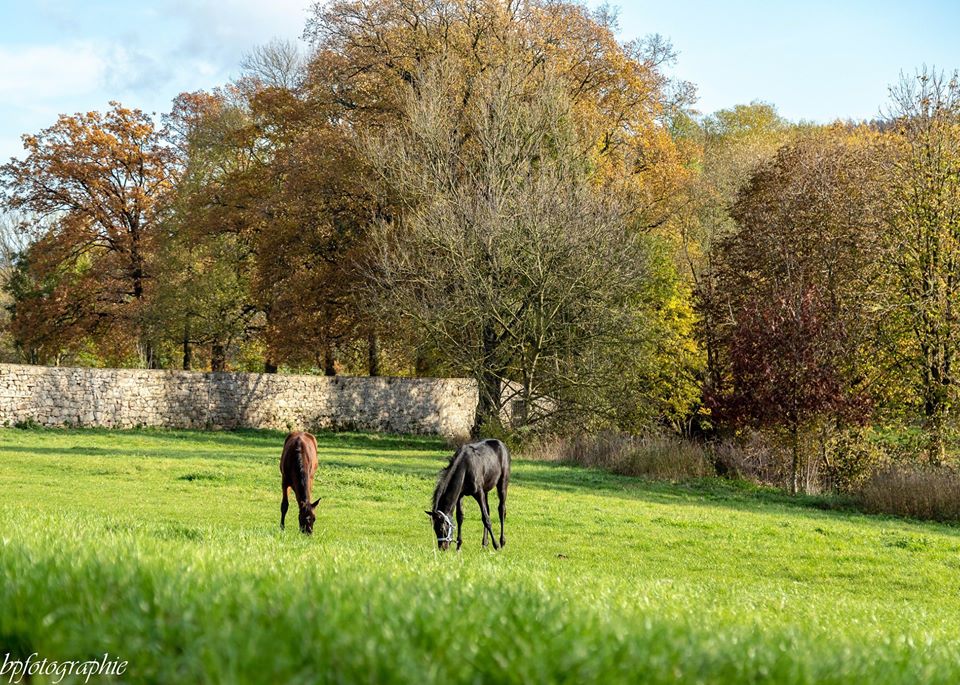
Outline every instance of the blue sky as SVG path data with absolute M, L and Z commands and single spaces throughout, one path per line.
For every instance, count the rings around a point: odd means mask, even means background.
M 772 0 L 661 1 L 619 2 L 621 34 L 625 39 L 658 32 L 671 39 L 680 56 L 673 73 L 696 84 L 700 95 L 699 110 L 706 112 L 758 99 L 772 103 L 788 118 L 827 121 L 837 118 L 868 118 L 876 115 L 886 98 L 886 88 L 900 73 L 926 63 L 949 68 L 960 67 L 960 0 L 905 0 L 776 2 Z M 19 135 L 51 125 L 58 113 L 103 109 L 112 98 L 149 111 L 165 111 L 178 91 L 215 87 L 235 75 L 245 51 L 274 37 L 298 39 L 310 0 L 0 0 L 0 160 L 20 152 Z

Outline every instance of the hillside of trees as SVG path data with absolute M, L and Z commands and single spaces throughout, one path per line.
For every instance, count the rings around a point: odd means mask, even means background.
M 707 115 L 696 110 L 696 87 L 669 77 L 674 51 L 660 35 L 620 42 L 614 14 L 568 1 L 341 0 L 315 5 L 303 34 L 309 50 L 281 41 L 254 48 L 243 61 L 242 76 L 211 91 L 180 94 L 162 119 L 115 102 L 108 111 L 63 115 L 50 127 L 24 137 L 25 155 L 0 166 L 3 283 L 2 360 L 22 363 L 369 375 L 470 376 L 479 381 L 481 427 L 502 430 L 504 409 L 511 409 L 510 429 L 528 434 L 615 431 L 637 435 L 657 431 L 705 439 L 764 440 L 787 456 L 786 484 L 794 490 L 815 487 L 804 475 L 815 461 L 840 486 L 867 476 L 883 440 L 921 464 L 950 464 L 960 366 L 960 88 L 956 75 L 925 67 L 897 77 L 878 120 L 818 125 L 786 121 L 769 105 L 757 101 Z

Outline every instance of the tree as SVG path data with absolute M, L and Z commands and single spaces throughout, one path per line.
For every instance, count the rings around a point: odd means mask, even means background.
M 682 133 L 681 138 L 691 139 L 698 165 L 698 172 L 691 177 L 685 192 L 689 200 L 680 216 L 681 251 L 692 285 L 692 294 L 697 315 L 697 337 L 705 353 L 705 376 L 702 381 L 708 394 L 721 385 L 723 372 L 720 351 L 718 310 L 716 306 L 718 245 L 733 236 L 739 228 L 729 211 L 758 168 L 772 161 L 778 149 L 797 135 L 797 128 L 788 124 L 771 105 L 756 102 L 716 112 Z
M 891 91 L 891 107 L 885 122 L 896 142 L 886 219 L 886 255 L 903 317 L 893 320 L 900 325 L 901 335 L 911 343 L 906 362 L 913 374 L 920 397 L 925 427 L 929 436 L 928 457 L 933 464 L 941 463 L 945 455 L 945 436 L 956 397 L 958 347 L 960 343 L 960 155 L 960 85 L 956 71 L 948 79 L 943 73 L 924 68 L 913 78 L 904 77 Z
M 11 215 L 0 215 L 0 359 L 11 363 L 22 361 L 24 351 L 18 348 L 17 341 L 12 334 L 11 315 L 15 300 L 15 290 L 22 275 L 20 260 L 27 246 L 24 234 L 18 227 L 25 223 L 25 219 Z M 29 351 L 26 356 L 29 360 Z
M 847 419 L 864 408 L 864 398 L 855 394 L 846 375 L 841 355 L 847 353 L 851 342 L 847 331 L 837 326 L 836 316 L 823 292 L 809 284 L 802 292 L 780 294 L 776 299 L 754 301 L 739 313 L 730 333 L 728 356 L 731 391 L 719 406 L 720 416 L 735 423 L 786 430 L 792 458 L 789 485 L 791 492 L 796 493 L 800 487 L 800 476 L 804 458 L 801 449 L 801 436 L 822 418 Z
M 873 385 L 885 377 L 888 370 L 878 363 L 874 332 L 878 321 L 878 275 L 883 146 L 880 135 L 865 129 L 853 130 L 837 127 L 828 131 L 812 132 L 780 150 L 773 162 L 757 171 L 731 211 L 739 229 L 720 241 L 717 263 L 715 309 L 724 374 L 720 388 L 712 388 L 707 398 L 720 419 L 735 426 L 750 425 L 786 430 L 792 453 L 791 488 L 796 492 L 803 456 L 799 449 L 801 433 L 822 420 L 841 422 L 861 419 L 868 408 Z
M 360 301 L 355 264 L 368 228 L 380 206 L 363 161 L 353 143 L 353 132 L 307 90 L 295 91 L 268 89 L 257 93 L 251 100 L 251 112 L 270 151 L 269 161 L 257 170 L 263 186 L 269 190 L 257 205 L 268 222 L 256 238 L 257 268 L 253 285 L 267 314 L 267 340 L 274 357 L 292 363 L 320 365 L 329 376 L 337 372 L 336 351 L 356 341 L 374 338 L 369 347 L 375 348 L 376 323 L 369 319 Z M 374 353 L 366 370 L 375 372 L 379 359 Z
M 266 44 L 258 46 L 245 55 L 241 63 L 245 78 L 254 80 L 261 87 L 271 87 L 293 91 L 301 85 L 305 74 L 306 60 L 299 46 L 291 41 L 275 39 Z
M 471 106 L 464 110 L 458 95 L 447 90 L 449 64 L 441 64 L 420 75 L 404 106 L 402 124 L 367 142 L 366 151 L 391 193 L 405 200 L 399 217 L 379 224 L 370 274 L 383 311 L 412 321 L 422 344 L 440 352 L 449 371 L 474 375 L 480 386 L 478 423 L 498 420 L 508 395 L 503 388 L 514 388 L 528 420 L 616 422 L 635 407 L 620 392 L 647 357 L 642 343 L 651 337 L 649 305 L 641 300 L 652 261 L 629 207 L 614 200 L 582 154 L 583 147 L 562 82 L 544 72 L 539 89 L 530 88 L 528 67 L 521 55 L 492 67 L 473 82 Z
M 56 320 L 64 331 L 71 331 L 77 336 L 104 334 L 136 341 L 142 361 L 151 367 L 156 364 L 152 341 L 145 336 L 141 318 L 150 283 L 149 262 L 163 205 L 162 200 L 174 181 L 175 169 L 172 151 L 165 145 L 150 115 L 112 103 L 112 109 L 104 113 L 94 112 L 60 117 L 56 124 L 36 135 L 23 136 L 27 156 L 23 161 L 14 159 L 0 168 L 0 203 L 10 210 L 28 212 L 42 222 L 28 262 L 34 280 L 48 284 L 45 290 L 18 304 L 17 316 L 30 318 L 29 307 L 41 307 L 45 312 L 43 318 Z
M 251 256 L 236 236 L 227 234 L 196 236 L 181 225 L 164 242 L 157 255 L 157 284 L 149 312 L 148 322 L 155 330 L 155 337 L 182 349 L 182 369 L 189 370 L 195 366 L 195 346 L 209 347 L 209 369 L 215 372 L 226 371 L 229 357 L 238 344 L 251 339 L 255 330 L 263 326 L 259 310 L 250 300 Z
M 510 62 L 526 65 L 514 75 L 509 97 L 528 102 L 543 86 L 543 74 L 547 70 L 569 104 L 568 113 L 581 162 L 589 167 L 593 181 L 624 201 L 621 210 L 636 232 L 664 230 L 677 207 L 677 189 L 688 172 L 667 127 L 669 116 L 683 106 L 690 89 L 673 85 L 660 69 L 673 56 L 668 44 L 658 37 L 621 45 L 615 38 L 615 16 L 604 9 L 594 12 L 572 2 L 503 3 L 498 1 L 430 0 L 419 4 L 390 0 L 345 0 L 316 4 L 304 34 L 314 47 L 306 86 L 316 110 L 325 111 L 345 140 L 383 137 L 383 133 L 406 125 L 411 103 L 425 93 L 423 79 L 440 63 L 444 64 L 445 86 L 452 118 L 466 121 L 487 104 L 489 77 Z M 367 204 L 367 222 L 401 224 L 412 203 L 394 177 L 379 201 Z M 438 372 L 459 365 L 447 344 L 438 349 L 417 349 L 417 372 Z M 366 178 L 376 178 L 380 161 L 375 155 L 370 162 L 351 165 Z M 459 129 L 464 149 L 471 150 L 477 143 L 472 122 Z M 355 253 L 361 259 L 370 249 L 361 238 Z M 484 404 L 484 414 L 494 411 L 492 405 Z M 492 403 L 492 391 L 483 394 Z
M 675 213 L 679 197 L 677 192 L 689 172 L 670 134 L 666 121 L 691 96 L 689 84 L 673 84 L 661 69 L 672 57 L 671 46 L 658 36 L 622 44 L 615 39 L 616 16 L 605 8 L 593 11 L 577 3 L 539 0 L 520 3 L 497 0 L 431 0 L 410 3 L 400 0 L 341 0 L 315 4 L 304 34 L 316 49 L 310 65 L 309 87 L 317 105 L 328 103 L 332 117 L 355 131 L 376 131 L 402 120 L 410 92 L 417 93 L 427 66 L 442 61 L 448 65 L 446 87 L 461 112 L 469 112 L 474 97 L 483 95 L 476 85 L 510 55 L 521 53 L 530 73 L 517 87 L 517 97 L 541 87 L 540 70 L 547 66 L 570 101 L 570 111 L 584 155 L 594 167 L 594 174 L 625 200 L 641 228 L 662 227 Z
M 236 87 L 211 92 L 182 93 L 174 102 L 173 111 L 165 117 L 167 135 L 177 152 L 182 172 L 164 223 L 164 237 L 158 252 L 157 271 L 162 276 L 151 315 L 153 324 L 164 338 L 181 346 L 183 369 L 194 364 L 194 348 L 197 344 L 209 350 L 210 369 L 222 372 L 239 344 L 248 341 L 264 328 L 262 309 L 252 284 L 256 274 L 256 246 L 263 220 L 259 207 L 269 190 L 261 185 L 261 154 L 256 129 L 244 97 Z
M 185 94 L 179 98 L 169 124 L 177 133 L 187 169 L 178 194 L 179 224 L 199 242 L 216 238 L 219 245 L 234 244 L 228 252 L 240 258 L 250 272 L 233 281 L 249 285 L 245 298 L 260 313 L 246 320 L 257 321 L 266 356 L 264 367 L 273 372 L 279 363 L 322 368 L 329 374 L 337 373 L 336 350 L 362 338 L 370 343 L 368 370 L 376 371 L 379 363 L 374 325 L 363 313 L 354 287 L 353 258 L 376 206 L 348 130 L 329 113 L 330 106 L 318 101 L 300 73 L 291 87 L 268 82 L 259 71 L 246 74 L 235 85 L 217 92 Z M 242 298 L 238 292 L 234 302 L 239 306 Z M 245 303 L 240 310 L 251 311 Z

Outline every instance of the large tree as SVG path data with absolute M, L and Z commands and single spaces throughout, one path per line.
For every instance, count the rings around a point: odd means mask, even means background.
M 154 365 L 153 342 L 143 334 L 143 308 L 150 286 L 149 259 L 154 248 L 164 197 L 173 183 L 175 168 L 173 152 L 163 141 L 150 115 L 113 102 L 111 110 L 60 117 L 57 123 L 35 135 L 23 136 L 26 158 L 12 160 L 0 168 L 0 203 L 7 208 L 24 212 L 37 222 L 24 227 L 33 231 L 36 242 L 30 249 L 27 265 L 33 281 L 46 284 L 18 302 L 16 316 L 51 323 L 58 329 L 73 336 L 74 340 L 60 340 L 53 347 L 67 345 L 80 337 L 108 333 L 112 337 L 132 340 L 145 364 Z M 34 317 L 30 310 L 44 313 Z
M 209 359 L 210 369 L 223 372 L 242 342 L 249 342 L 264 329 L 262 298 L 253 287 L 257 267 L 256 248 L 262 228 L 266 225 L 261 207 L 272 191 L 262 183 L 262 170 L 269 162 L 269 153 L 262 145 L 244 93 L 234 85 L 211 92 L 184 93 L 176 98 L 172 112 L 166 117 L 167 138 L 175 148 L 183 170 L 164 223 L 164 241 L 159 251 L 158 268 L 161 277 L 151 321 L 169 342 L 177 342 L 182 351 L 182 366 L 188 369 L 201 355 Z M 204 351 L 198 356 L 194 348 L 199 346 Z
M 670 57 L 669 46 L 659 39 L 623 44 L 615 40 L 615 17 L 607 11 L 592 12 L 577 3 L 440 0 L 412 3 L 395 0 L 346 0 L 316 5 L 305 35 L 315 45 L 307 86 L 315 103 L 324 104 L 340 130 L 362 139 L 404 141 L 410 165 L 386 160 L 366 145 L 367 173 L 378 173 L 387 180 L 381 201 L 367 215 L 379 224 L 393 225 L 399 237 L 413 224 L 403 215 L 420 210 L 419 195 L 437 174 L 452 174 L 456 184 L 442 191 L 449 195 L 500 191 L 489 178 L 457 176 L 452 169 L 468 170 L 477 159 L 487 159 L 490 174 L 504 162 L 483 152 L 497 136 L 516 147 L 511 165 L 536 169 L 553 143 L 539 134 L 528 142 L 509 139 L 517 131 L 492 131 L 477 112 L 505 112 L 510 107 L 526 106 L 544 94 L 545 74 L 566 105 L 567 126 L 562 150 L 596 188 L 616 198 L 621 221 L 637 233 L 664 229 L 677 207 L 677 189 L 688 172 L 665 124 L 677 105 L 676 92 L 659 67 Z M 489 353 L 487 372 L 481 379 L 481 415 L 490 418 L 503 403 L 498 384 L 508 376 L 523 388 L 535 387 L 519 369 L 508 370 Z M 466 369 L 448 341 L 429 350 L 420 347 L 418 360 L 431 359 L 434 370 Z M 564 212 L 573 214 L 571 194 L 558 189 L 554 211 L 545 206 L 542 196 L 526 209 L 552 217 L 541 223 L 546 232 Z M 479 240 L 496 242 L 495 233 L 514 221 L 507 216 L 502 223 L 492 215 L 470 218 Z M 442 152 L 449 167 L 444 172 L 412 157 L 436 145 L 453 146 Z M 513 184 L 509 193 L 531 193 L 536 183 L 550 185 L 545 176 L 520 185 L 515 173 L 500 180 Z M 540 374 L 548 365 L 536 346 L 523 350 Z M 477 323 L 480 347 L 499 345 L 498 336 Z M 421 264 L 423 279 L 443 278 L 444 266 Z M 454 128 L 435 128 L 439 119 L 428 107 L 441 107 Z M 595 220 L 597 208 L 584 198 L 584 217 L 571 222 Z M 509 71 L 509 86 L 494 92 L 489 83 Z M 442 98 L 436 97 L 434 80 L 440 64 L 444 77 Z M 411 131 L 448 138 L 414 141 Z M 420 165 L 426 170 L 422 181 L 411 171 Z M 384 143 L 379 149 L 397 154 L 396 148 Z M 551 331 L 559 332 L 563 326 L 551 319 Z M 562 320 L 573 332 L 579 321 Z M 394 174 L 390 165 L 407 169 Z M 570 183 L 572 171 L 562 181 Z
M 584 147 L 562 81 L 543 71 L 538 89 L 530 88 L 528 64 L 519 56 L 507 58 L 474 81 L 470 107 L 464 108 L 458 96 L 447 89 L 449 64 L 443 63 L 417 76 L 418 85 L 403 105 L 404 123 L 367 141 L 367 152 L 389 189 L 404 200 L 399 217 L 381 222 L 370 272 L 384 312 L 413 321 L 418 340 L 440 354 L 448 370 L 477 377 L 480 390 L 479 422 L 496 420 L 511 393 L 519 397 L 520 421 L 591 419 L 607 425 L 635 417 L 639 397 L 628 389 L 643 382 L 638 372 L 649 363 L 650 339 L 663 340 L 665 332 L 652 330 L 652 310 L 664 305 L 662 292 L 644 301 L 655 261 L 627 199 L 617 200 L 583 153 Z
M 336 351 L 359 339 L 370 339 L 377 328 L 363 315 L 351 284 L 357 279 L 351 270 L 364 227 L 370 223 L 376 204 L 363 175 L 363 165 L 352 142 L 353 132 L 330 112 L 331 105 L 315 98 L 313 89 L 304 84 L 305 74 L 287 74 L 297 63 L 283 46 L 273 45 L 260 51 L 247 64 L 255 68 L 230 87 L 211 93 L 184 94 L 178 98 L 170 123 L 184 157 L 185 177 L 177 191 L 178 228 L 199 242 L 215 240 L 220 247 L 232 243 L 229 253 L 240 258 L 248 272 L 233 282 L 249 284 L 244 296 L 259 312 L 256 320 L 266 356 L 265 369 L 274 371 L 279 363 L 323 367 L 327 373 L 336 373 Z M 377 371 L 378 355 L 370 354 L 370 371 Z
M 263 305 L 268 314 L 268 346 L 277 358 L 293 363 L 321 365 L 327 374 L 336 373 L 336 353 L 358 340 L 365 340 L 378 329 L 361 308 L 354 265 L 368 227 L 376 215 L 379 205 L 369 176 L 353 142 L 353 132 L 330 112 L 328 104 L 316 100 L 308 90 L 293 91 L 270 88 L 259 91 L 252 101 L 252 114 L 262 129 L 271 154 L 269 163 L 262 170 L 262 181 L 270 192 L 260 205 L 267 222 L 267 230 L 261 230 L 256 245 L 258 258 L 255 289 L 265 296 Z M 374 357 L 367 370 L 375 373 L 377 361 Z
M 796 491 L 803 457 L 799 449 L 802 433 L 822 420 L 842 421 L 861 414 L 888 370 L 879 366 L 876 333 L 879 312 L 877 283 L 883 280 L 878 270 L 883 147 L 881 136 L 867 129 L 851 130 L 839 127 L 810 133 L 780 150 L 775 159 L 755 174 L 734 205 L 732 215 L 739 228 L 720 242 L 716 262 L 716 289 L 713 302 L 723 374 L 720 385 L 709 388 L 708 398 L 719 419 L 736 426 L 745 424 L 786 431 L 793 457 L 790 485 Z
M 901 316 L 889 320 L 898 325 L 909 346 L 905 359 L 915 381 L 929 438 L 928 457 L 935 464 L 945 457 L 945 436 L 956 400 L 960 346 L 960 174 L 960 85 L 956 71 L 950 77 L 926 68 L 912 77 L 904 77 L 891 91 L 892 102 L 886 123 L 896 144 L 886 216 L 886 251 Z
M 698 338 L 705 354 L 705 375 L 702 382 L 708 392 L 721 385 L 722 363 L 718 347 L 720 330 L 714 301 L 717 295 L 717 268 L 718 246 L 739 230 L 729 211 L 756 171 L 773 159 L 779 149 L 797 135 L 797 128 L 784 120 L 771 105 L 756 102 L 716 112 L 706 117 L 700 122 L 689 122 L 679 133 L 679 138 L 693 148 L 693 156 L 697 161 L 697 173 L 692 175 L 686 189 L 687 202 L 681 212 L 679 221 L 682 253 L 691 282 L 693 299 L 696 309 Z

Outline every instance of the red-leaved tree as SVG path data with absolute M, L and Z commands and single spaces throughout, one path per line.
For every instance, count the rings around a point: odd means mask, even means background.
M 845 375 L 845 358 L 852 343 L 842 321 L 823 292 L 815 286 L 807 286 L 797 292 L 766 300 L 757 300 L 741 313 L 727 340 L 730 380 L 728 392 L 710 398 L 714 409 L 720 418 L 731 424 L 783 429 L 788 435 L 792 458 L 791 463 L 790 486 L 793 493 L 798 490 L 802 458 L 800 445 L 802 431 L 822 420 L 859 420 L 870 406 L 865 395 L 856 391 Z
M 792 453 L 791 488 L 796 492 L 803 458 L 801 446 L 807 429 L 860 422 L 869 408 L 870 398 L 886 375 L 873 339 L 879 308 L 875 300 L 877 273 L 877 165 L 879 139 L 872 130 L 837 127 L 812 133 L 781 149 L 774 160 L 757 171 L 731 210 L 738 230 L 720 243 L 717 255 L 716 287 L 709 305 L 716 323 L 722 376 L 706 390 L 707 400 L 719 423 L 729 428 L 754 427 L 787 436 Z

